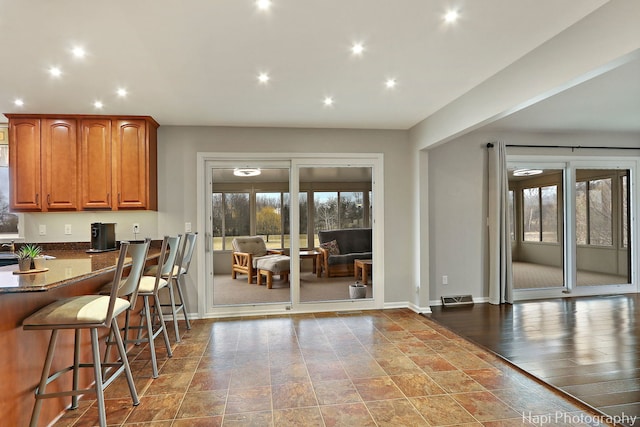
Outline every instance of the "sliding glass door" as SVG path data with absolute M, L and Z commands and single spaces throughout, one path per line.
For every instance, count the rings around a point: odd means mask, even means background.
M 199 285 L 200 311 L 205 316 L 382 308 L 383 301 L 382 249 L 383 231 L 376 228 L 376 221 L 382 224 L 383 191 L 376 191 L 375 180 L 382 182 L 382 160 L 380 154 L 326 157 L 311 155 L 274 160 L 267 154 L 244 155 L 242 160 L 226 152 L 199 155 L 199 168 L 204 179 L 199 186 L 202 228 L 206 229 L 204 278 Z M 367 286 L 352 292 L 356 281 Z
M 564 190 L 564 176 L 563 169 L 547 166 L 542 169 L 530 167 L 520 167 L 509 172 L 510 193 L 513 201 L 513 218 L 517 218 L 513 225 L 515 230 L 512 235 L 513 289 L 565 288 L 564 264 L 564 206 L 563 202 Z
M 351 300 L 350 285 L 358 281 L 366 287 L 359 290 L 358 298 L 373 299 L 373 263 L 371 210 L 372 184 L 372 168 L 368 166 L 359 167 L 353 166 L 310 166 L 299 168 L 301 211 L 308 220 L 303 225 L 307 228 L 301 228 L 301 247 L 300 278 L 300 303 Z M 336 243 L 329 252 L 323 248 L 332 242 Z
M 634 291 L 633 276 L 634 265 L 632 251 L 635 242 L 632 221 L 635 201 L 632 197 L 633 178 L 635 174 L 635 162 L 580 161 L 560 163 L 512 162 L 509 169 L 509 187 L 512 204 L 512 241 L 513 285 L 516 298 L 547 297 L 566 295 L 583 295 Z
M 290 217 L 289 168 L 260 163 L 255 166 L 239 168 L 221 166 L 210 168 L 211 184 L 211 224 L 214 259 L 217 265 L 212 288 L 213 305 L 236 305 L 289 304 L 291 300 L 289 281 L 290 262 L 286 258 L 290 249 Z M 256 264 L 257 257 L 269 254 L 269 264 Z M 265 292 L 258 288 L 260 282 L 270 291 Z
M 589 287 L 603 285 L 619 285 L 631 283 L 631 251 L 629 247 L 631 227 L 629 225 L 629 188 L 628 181 L 630 173 L 629 169 L 576 169 L 575 190 L 576 284 L 580 287 Z

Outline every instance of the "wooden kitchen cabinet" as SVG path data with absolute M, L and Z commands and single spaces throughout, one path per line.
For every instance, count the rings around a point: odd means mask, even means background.
M 82 120 L 81 141 L 81 177 L 82 209 L 112 209 L 112 147 L 111 120 L 102 118 L 88 118 Z
M 116 191 L 116 199 L 117 209 L 144 209 L 157 210 L 157 162 L 156 127 L 145 120 L 116 120 L 113 127 L 114 137 L 114 169 L 116 176 L 114 180 Z
M 17 118 L 12 121 L 10 117 L 9 137 L 10 207 L 12 211 L 38 211 L 42 210 L 41 197 L 42 190 L 41 167 L 41 127 L 40 120 L 35 118 Z
M 11 121 L 9 146 L 10 182 L 10 208 L 15 211 L 40 211 L 73 210 L 78 209 L 77 178 L 77 128 L 76 121 L 72 119 L 54 119 L 22 118 Z
M 44 115 L 5 114 L 9 118 L 10 138 L 10 151 L 11 210 L 16 211 L 95 210 L 157 210 L 157 122 L 147 116 Z
M 44 193 L 43 210 L 75 210 L 79 209 L 78 184 L 79 161 L 78 146 L 78 132 L 77 121 L 73 119 L 43 119 L 41 123 L 41 138 L 43 158 L 42 169 L 42 176 Z

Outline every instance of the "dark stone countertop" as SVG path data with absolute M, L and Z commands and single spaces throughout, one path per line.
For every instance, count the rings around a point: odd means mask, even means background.
M 48 271 L 28 274 L 13 274 L 18 268 L 18 264 L 0 267 L 0 294 L 7 293 L 45 291 L 78 282 L 101 274 L 105 274 L 115 270 L 119 251 L 114 251 L 99 253 L 88 253 L 84 250 L 77 249 L 63 250 L 50 250 L 45 248 L 44 254 L 56 257 L 45 261 Z M 149 251 L 148 260 L 158 258 L 160 250 L 153 245 Z

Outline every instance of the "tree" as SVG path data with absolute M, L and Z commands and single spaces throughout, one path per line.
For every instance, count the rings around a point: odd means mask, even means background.
M 256 223 L 257 233 L 266 236 L 266 241 L 269 242 L 269 236 L 272 234 L 280 234 L 281 222 L 281 216 L 276 210 L 273 206 L 264 206 L 257 212 L 256 217 Z

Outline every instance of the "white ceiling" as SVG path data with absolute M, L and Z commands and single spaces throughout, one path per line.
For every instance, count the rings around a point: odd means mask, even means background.
M 113 0 L 106 2 L 79 0 L 0 0 L 0 40 L 3 46 L 3 65 L 0 69 L 0 112 L 152 115 L 161 125 L 212 125 L 408 129 L 607 2 L 603 0 L 395 0 L 273 0 L 273 7 L 266 13 L 257 10 L 253 0 L 193 0 L 186 2 L 167 0 Z M 445 24 L 442 18 L 452 4 L 457 5 L 461 18 L 454 24 Z M 353 42 L 362 42 L 366 49 L 361 57 L 352 56 L 349 48 Z M 88 54 L 83 60 L 72 57 L 71 50 L 76 44 L 85 48 Z M 265 71 L 272 77 L 267 86 L 257 83 L 257 73 Z M 51 78 L 46 71 L 55 64 L 64 73 L 58 78 Z M 394 90 L 386 89 L 383 82 L 392 76 L 399 83 Z M 329 94 L 336 100 L 332 107 L 324 107 L 321 100 Z M 125 87 L 130 93 L 123 99 L 116 97 L 116 88 Z M 97 111 L 92 104 L 100 99 L 106 107 Z M 25 100 L 22 108 L 12 104 L 17 97 Z
M 504 130 L 550 132 L 594 131 L 640 132 L 640 60 L 636 59 L 599 75 L 593 78 L 484 127 L 483 130 Z

